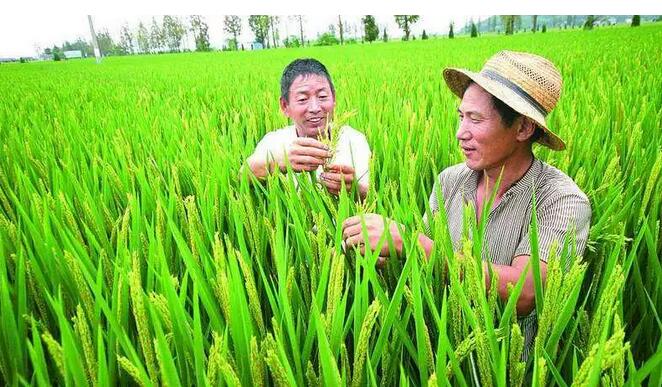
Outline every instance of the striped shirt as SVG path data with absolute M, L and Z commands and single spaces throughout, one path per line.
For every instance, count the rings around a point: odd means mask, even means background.
M 575 228 L 576 254 L 583 255 L 588 236 L 591 216 L 591 207 L 588 199 L 571 178 L 557 169 L 535 158 L 528 171 L 502 195 L 500 202 L 489 211 L 485 235 L 487 249 L 483 249 L 483 259 L 499 265 L 511 265 L 514 257 L 522 255 L 531 255 L 529 228 L 531 219 L 532 197 L 535 188 L 539 248 L 540 260 L 547 262 L 551 248 L 554 243 L 561 249 L 567 231 Z M 460 251 L 463 228 L 463 210 L 466 203 L 475 209 L 478 181 L 482 172 L 471 170 L 463 163 L 448 168 L 440 173 L 430 196 L 430 207 L 433 214 L 439 209 L 439 203 L 436 193 L 439 185 L 447 215 L 450 234 L 455 250 Z M 529 315 L 518 319 L 525 339 L 524 358 L 528 358 L 537 330 L 537 320 L 534 309 Z

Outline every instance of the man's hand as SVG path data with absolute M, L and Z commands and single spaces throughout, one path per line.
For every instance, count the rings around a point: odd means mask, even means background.
M 324 165 L 327 159 L 333 156 L 332 155 L 327 146 L 319 141 L 312 138 L 302 137 L 294 141 L 288 150 L 287 155 L 290 164 L 294 172 L 311 171 L 316 170 L 320 165 Z M 278 161 L 281 171 L 286 171 L 286 163 L 284 159 Z
M 367 214 L 350 217 L 343 222 L 343 240 L 346 248 L 359 247 L 362 254 L 365 254 L 366 242 L 371 250 L 375 250 L 384 233 L 389 233 L 394 245 L 395 249 L 394 253 L 401 254 L 402 250 L 402 238 L 399 232 L 397 223 L 389 219 L 377 214 Z M 390 256 L 388 237 L 387 234 L 379 252 L 380 259 L 377 265 L 382 266 L 385 262 L 385 258 Z M 366 231 L 368 239 L 364 240 L 362 225 L 362 219 L 365 223 Z
M 321 174 L 321 182 L 329 192 L 335 195 L 339 194 L 342 187 L 343 180 L 347 191 L 350 191 L 353 183 L 355 170 L 352 166 L 332 164 L 325 168 L 325 172 Z

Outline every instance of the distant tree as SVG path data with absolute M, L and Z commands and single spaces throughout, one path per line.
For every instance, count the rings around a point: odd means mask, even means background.
M 281 19 L 277 16 L 269 16 L 269 25 L 272 37 L 273 48 L 277 47 L 277 41 L 279 40 L 278 25 Z
M 223 28 L 225 32 L 231 34 L 233 37 L 231 46 L 234 50 L 238 49 L 238 37 L 241 33 L 241 18 L 236 15 L 226 15 L 224 18 L 224 26 Z
M 476 25 L 472 20 L 471 25 L 471 30 L 470 35 L 473 39 L 473 37 L 478 37 L 478 33 Z
M 489 31 L 494 32 L 496 29 L 497 20 L 497 16 L 491 16 L 489 19 Z
M 152 23 L 150 29 L 149 42 L 150 40 L 150 47 L 153 52 L 158 52 L 163 51 L 166 41 L 164 31 L 162 27 L 159 24 L 153 16 Z
M 428 39 L 428 35 L 426 33 L 425 28 L 422 33 L 421 38 L 422 40 L 426 40 Z
M 449 25 L 449 29 L 448 36 L 449 39 L 453 39 L 454 37 L 454 24 L 452 21 Z
M 182 23 L 179 18 L 173 16 L 165 15 L 163 18 L 163 23 L 162 34 L 164 38 L 166 44 L 171 52 L 179 52 L 181 47 L 182 41 L 186 33 L 186 29 Z
M 326 32 L 319 36 L 315 44 L 317 46 L 325 46 L 338 45 L 340 42 L 336 36 L 331 32 Z
M 268 41 L 267 41 L 269 29 L 269 17 L 265 15 L 249 15 L 249 25 L 255 37 L 255 41 L 261 43 L 263 47 L 268 47 Z
M 362 19 L 363 26 L 364 30 L 364 37 L 365 41 L 372 42 L 378 38 L 379 34 L 379 30 L 376 24 L 374 16 L 370 15 L 365 15 Z
M 54 46 L 51 51 L 52 52 L 53 60 L 56 61 L 60 61 L 63 59 L 65 59 L 63 52 L 58 46 Z
M 304 20 L 304 16 L 302 15 L 295 15 L 294 18 L 295 20 L 298 24 L 300 36 L 301 45 L 304 46 L 305 44 L 304 31 L 303 26 Z
M 211 46 L 209 40 L 208 29 L 208 25 L 200 15 L 194 15 L 190 17 L 191 30 L 193 34 L 196 47 L 196 51 L 211 51 Z
M 126 23 L 120 28 L 120 41 L 119 46 L 123 54 L 129 55 L 134 53 L 134 47 L 133 36 Z
M 386 27 L 383 28 L 383 33 L 382 38 L 383 42 L 387 42 L 388 40 L 388 36 Z
M 291 35 L 283 40 L 283 45 L 288 48 L 299 47 L 301 46 L 301 43 L 298 37 L 294 35 Z
M 546 24 L 543 24 L 542 30 L 541 31 L 542 33 L 546 33 L 547 29 Z
M 114 55 L 118 55 L 119 51 L 112 38 L 110 34 L 107 30 L 104 30 L 97 34 L 97 41 L 100 50 L 103 56 Z
M 506 35 L 511 35 L 514 33 L 515 21 L 515 15 L 503 15 L 505 16 L 501 16 L 504 29 Z
M 404 39 L 405 41 L 409 40 L 409 37 L 411 33 L 411 26 L 416 23 L 419 19 L 419 15 L 395 15 L 395 20 L 398 25 L 400 29 L 402 29 L 405 34 Z
M 640 26 L 640 15 L 635 15 L 632 17 L 632 21 L 631 26 L 633 27 Z
M 338 15 L 338 28 L 340 40 L 340 42 L 341 46 L 344 42 L 344 36 L 345 28 L 342 21 L 341 16 L 342 15 Z
M 538 16 L 537 15 L 533 15 L 532 18 L 532 31 L 534 34 L 537 30 L 537 20 Z
M 136 39 L 139 51 L 142 53 L 148 53 L 150 48 L 149 39 L 149 34 L 147 29 L 144 24 L 140 21 L 136 35 Z
M 592 30 L 594 26 L 597 21 L 597 18 L 593 15 L 589 15 L 586 20 L 583 26 L 583 29 L 586 30 Z

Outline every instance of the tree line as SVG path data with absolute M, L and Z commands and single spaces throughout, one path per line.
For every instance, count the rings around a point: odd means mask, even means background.
M 125 24 L 121 26 L 119 40 L 115 41 L 106 28 L 97 34 L 97 41 L 102 55 L 119 55 L 188 52 L 186 41 L 193 42 L 195 51 L 208 51 L 212 50 L 209 38 L 209 24 L 203 16 L 195 15 L 184 18 L 166 15 L 159 19 L 153 17 L 149 25 L 140 21 L 134 29 Z M 354 43 L 359 41 L 371 43 L 378 40 L 389 41 L 386 26 L 379 27 L 374 15 L 366 15 L 360 19 L 360 26 L 348 24 L 339 14 L 336 23 L 329 25 L 328 30 L 312 40 L 306 40 L 304 29 L 306 21 L 303 15 L 286 16 L 295 25 L 298 33 L 287 35 L 281 40 L 279 27 L 282 19 L 278 16 L 260 15 L 249 15 L 247 21 L 254 39 L 249 48 L 301 47 L 307 45 L 330 45 Z M 525 30 L 546 32 L 547 25 L 562 28 L 580 26 L 586 29 L 591 29 L 596 25 L 614 20 L 607 16 L 537 16 L 503 15 L 466 23 L 462 32 L 476 38 L 482 32 L 492 32 L 509 34 Z M 222 20 L 223 31 L 229 35 L 223 50 L 242 50 L 246 49 L 239 39 L 242 33 L 243 21 L 239 15 L 225 15 Z M 60 46 L 45 49 L 44 54 L 53 56 L 57 60 L 63 57 L 63 51 L 79 50 L 86 56 L 94 56 L 94 51 L 90 42 L 80 38 L 73 42 L 65 42 Z M 420 15 L 394 15 L 395 22 L 403 34 L 402 41 L 415 40 L 416 36 L 412 32 L 412 28 L 420 19 Z M 447 36 L 452 39 L 455 35 L 454 23 L 450 22 Z M 640 18 L 636 15 L 632 20 L 632 25 L 638 25 Z M 428 35 L 424 29 L 420 39 L 428 39 Z

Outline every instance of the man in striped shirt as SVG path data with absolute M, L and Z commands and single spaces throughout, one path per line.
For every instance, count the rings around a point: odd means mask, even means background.
M 590 204 L 586 196 L 566 174 L 534 157 L 532 146 L 536 142 L 555 150 L 563 150 L 566 144 L 549 129 L 545 119 L 560 98 L 561 76 L 552 63 L 540 56 L 524 53 L 502 51 L 491 57 L 479 73 L 453 68 L 444 69 L 444 78 L 449 87 L 462 100 L 458 109 L 460 121 L 456 136 L 465 158 L 465 162 L 448 168 L 440 173 L 430 196 L 430 207 L 434 214 L 442 204 L 436 193 L 441 192 L 451 238 L 456 251 L 460 250 L 463 230 L 463 210 L 465 205 L 473 206 L 478 221 L 487 216 L 485 235 L 487 250 L 483 250 L 483 260 L 491 262 L 493 270 L 498 274 L 498 292 L 503 301 L 508 299 L 508 285 L 517 282 L 531 258 L 529 227 L 532 211 L 532 200 L 535 191 L 541 276 L 544 284 L 546 277 L 546 263 L 553 245 L 562 246 L 567 233 L 575 231 L 576 255 L 582 255 L 587 241 L 591 215 Z M 376 214 L 363 215 L 369 239 L 363 240 L 360 216 L 348 218 L 342 225 L 345 247 L 369 245 L 372 250 L 376 248 L 383 233 L 389 232 L 398 255 L 402 253 L 403 243 L 399 230 L 402 226 Z M 517 303 L 517 310 L 525 341 L 524 357 L 528 357 L 536 334 L 535 298 L 532 272 L 528 271 L 523 289 Z M 419 234 L 419 242 L 429 256 L 435 242 L 423 234 Z M 490 209 L 485 207 L 500 176 L 501 181 Z M 389 246 L 385 243 L 380 252 L 381 264 L 390 255 Z M 490 281 L 488 267 L 485 263 L 486 280 Z

